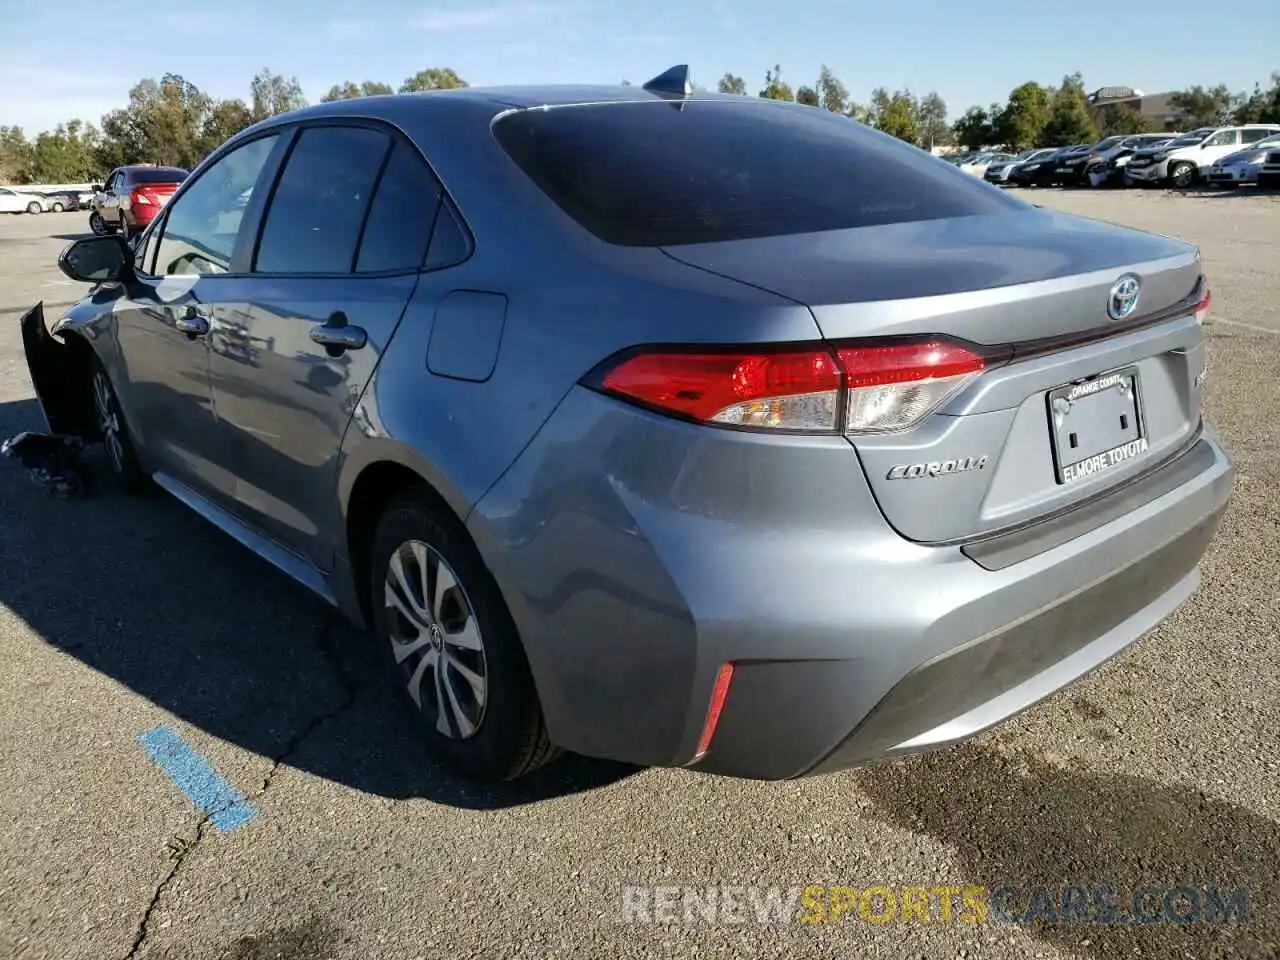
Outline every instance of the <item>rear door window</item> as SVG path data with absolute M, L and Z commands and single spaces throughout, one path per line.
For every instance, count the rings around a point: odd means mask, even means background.
M 1267 129 L 1246 129 L 1241 132 L 1243 143 L 1248 144 L 1256 143 L 1269 137 L 1274 135 L 1275 131 Z
M 253 270 L 268 273 L 351 273 L 361 231 L 380 172 L 392 146 L 391 137 L 380 131 L 362 127 L 323 126 L 303 129 L 290 153 L 268 206 Z
M 575 221 L 606 242 L 628 246 L 667 246 L 795 234 L 1030 209 L 1028 205 L 923 152 L 828 111 L 753 102 L 688 101 L 678 110 L 671 102 L 614 103 L 516 112 L 501 119 L 493 129 L 500 145 L 532 181 Z
M 360 250 L 356 267 L 357 272 L 395 271 L 422 268 L 425 259 L 441 194 L 440 184 L 419 156 L 410 147 L 397 143 L 379 181 L 360 243 Z

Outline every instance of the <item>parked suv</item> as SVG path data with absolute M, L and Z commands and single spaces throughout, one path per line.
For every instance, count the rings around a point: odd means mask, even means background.
M 188 175 L 188 171 L 175 167 L 148 165 L 134 165 L 115 168 L 102 186 L 94 185 L 95 198 L 89 220 L 90 229 L 96 234 L 119 233 L 127 238 L 140 231 L 150 223 Z
M 1240 126 L 1218 127 L 1203 127 L 1177 138 L 1168 145 L 1137 152 L 1127 166 L 1125 173 L 1126 184 L 1167 184 L 1180 188 L 1187 188 L 1209 174 L 1214 161 L 1280 132 L 1280 124 L 1251 124 Z

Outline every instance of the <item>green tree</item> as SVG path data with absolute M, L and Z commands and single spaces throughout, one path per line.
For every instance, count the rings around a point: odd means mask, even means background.
M 22 129 L 16 126 L 0 126 L 0 183 L 22 184 L 31 182 L 32 145 L 28 141 Z
M 1239 98 L 1233 96 L 1225 85 L 1220 84 L 1215 87 L 1207 89 L 1199 84 L 1172 95 L 1169 100 L 1169 105 L 1183 116 L 1187 127 L 1212 126 L 1230 122 L 1233 112 L 1239 107 Z
M 1041 141 L 1043 146 L 1062 146 L 1095 141 L 1098 137 L 1098 131 L 1093 117 L 1091 105 L 1078 74 L 1064 77 L 1062 85 L 1054 92 L 1050 104 L 1049 116 L 1044 128 Z
M 883 87 L 878 87 L 872 90 L 869 102 L 866 107 L 866 118 L 865 122 L 880 129 L 881 118 L 887 113 L 892 99 L 887 89 Z
M 915 97 L 907 90 L 894 92 L 877 117 L 876 126 L 879 130 L 897 138 L 913 144 L 919 140 L 919 128 L 917 123 L 918 105 Z
M 1103 137 L 1127 134 L 1152 132 L 1152 123 L 1137 110 L 1126 103 L 1104 105 L 1097 113 L 1098 134 Z
M 747 91 L 746 84 L 743 78 L 727 72 L 718 81 L 717 88 L 720 93 L 725 94 L 746 95 Z
M 850 101 L 844 114 L 851 119 L 864 124 L 870 125 L 872 121 L 872 108 L 868 105 Z
M 203 157 L 202 132 L 214 102 L 193 84 L 176 74 L 167 74 L 158 81 L 148 78 L 141 81 L 131 90 L 129 106 L 111 112 L 102 118 L 102 134 L 96 149 L 98 170 L 107 170 L 116 165 L 131 163 L 152 163 L 190 168 Z
M 919 145 L 924 149 L 931 150 L 936 146 L 945 144 L 949 139 L 949 127 L 947 121 L 947 105 L 941 96 L 934 90 L 922 97 L 917 105 L 915 118 Z
M 326 94 L 321 97 L 321 102 L 328 102 L 394 93 L 393 89 L 389 84 L 371 81 L 365 81 L 358 85 L 351 81 L 344 81 L 343 83 L 332 86 Z
M 251 110 L 253 119 L 257 121 L 307 106 L 307 101 L 295 76 L 287 79 L 265 68 L 250 82 Z
M 760 98 L 788 101 L 794 101 L 795 98 L 791 87 L 782 80 L 780 66 L 775 65 L 773 69 L 766 72 L 766 86 L 759 93 Z
M 820 96 L 820 105 L 825 109 L 834 113 L 847 113 L 850 106 L 848 89 L 825 64 L 821 67 L 817 83 L 817 89 Z
M 465 88 L 470 85 L 464 80 L 451 68 L 427 68 L 406 79 L 400 87 L 398 92 L 404 94 L 425 91 Z
M 65 124 L 58 124 L 54 130 L 40 133 L 36 138 L 31 153 L 30 177 L 33 181 L 39 183 L 64 183 L 92 180 L 97 170 L 96 147 L 99 134 L 92 125 L 85 125 L 81 120 L 72 120 Z
M 1256 83 L 1252 95 L 1240 97 L 1232 119 L 1236 123 L 1280 123 L 1280 72 L 1271 74 L 1271 87 L 1266 90 Z
M 820 105 L 820 96 L 817 90 L 811 87 L 803 85 L 796 90 L 795 99 L 797 103 L 809 106 L 816 107 Z
M 994 142 L 994 132 L 989 111 L 979 106 L 972 106 L 952 125 L 952 135 L 955 142 L 970 151 L 978 150 Z
M 202 127 L 199 143 L 202 157 L 214 150 L 232 136 L 251 125 L 254 121 L 250 108 L 240 99 L 216 101 Z
M 1050 111 L 1051 91 L 1036 82 L 1027 82 L 1015 88 L 1010 94 L 1006 104 L 997 115 L 991 118 L 994 134 L 993 140 L 1002 143 L 1010 150 L 1016 153 L 1039 144 L 1049 119 Z

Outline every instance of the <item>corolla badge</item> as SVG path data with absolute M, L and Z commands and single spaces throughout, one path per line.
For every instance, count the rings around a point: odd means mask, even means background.
M 1116 281 L 1111 288 L 1108 296 L 1107 307 L 1108 316 L 1115 321 L 1123 320 L 1134 312 L 1138 304 L 1140 293 L 1141 283 L 1139 277 L 1133 274 L 1127 274 Z

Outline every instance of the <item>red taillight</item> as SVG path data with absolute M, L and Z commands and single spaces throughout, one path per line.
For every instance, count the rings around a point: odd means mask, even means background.
M 604 389 L 668 412 L 706 422 L 754 426 L 777 426 L 796 429 L 834 429 L 841 376 L 834 357 L 825 347 L 785 352 L 717 352 L 713 353 L 661 352 L 644 353 L 626 359 L 603 376 Z
M 733 663 L 725 663 L 720 667 L 715 680 L 709 705 L 705 718 L 702 732 L 697 747 L 694 759 L 700 759 L 707 751 L 714 736 L 730 686 L 734 670 Z
M 131 203 L 137 205 L 149 205 L 153 203 L 152 199 L 147 193 L 140 189 L 136 189 L 131 192 Z
M 655 350 L 630 356 L 608 370 L 599 383 L 604 390 L 671 414 L 707 423 L 747 427 L 807 431 L 886 432 L 914 425 L 986 368 L 985 358 L 962 345 L 939 339 L 869 344 L 849 344 L 788 350 L 691 352 L 683 349 Z
M 1203 323 L 1209 310 L 1211 302 L 1211 291 L 1208 283 L 1202 281 L 1202 286 L 1201 297 L 1194 310 L 1195 317 L 1198 322 Z

